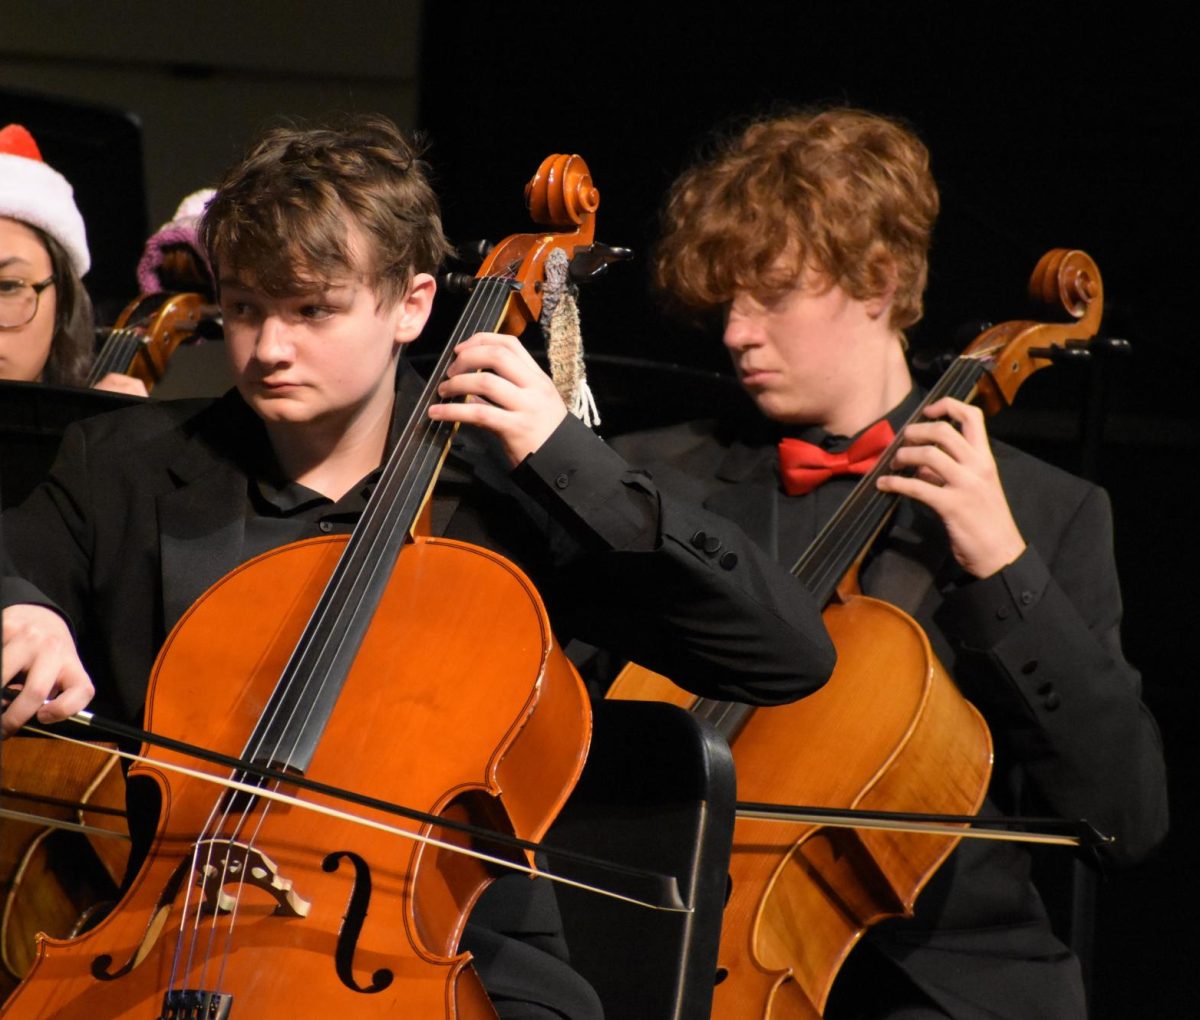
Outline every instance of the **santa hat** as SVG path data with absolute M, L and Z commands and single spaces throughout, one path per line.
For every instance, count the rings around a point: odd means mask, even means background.
M 11 124 L 0 130 L 0 216 L 9 217 L 40 229 L 57 241 L 67 253 L 78 275 L 82 277 L 91 266 L 84 223 L 73 197 L 73 189 L 64 177 L 45 163 L 29 130 L 17 124 Z

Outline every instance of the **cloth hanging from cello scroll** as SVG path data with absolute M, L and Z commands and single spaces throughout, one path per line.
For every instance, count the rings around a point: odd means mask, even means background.
M 556 248 L 548 257 L 545 269 L 543 308 L 540 323 L 547 337 L 550 373 L 558 391 L 569 411 L 590 427 L 598 426 L 602 420 L 586 378 L 578 308 L 569 278 L 569 264 L 565 251 Z

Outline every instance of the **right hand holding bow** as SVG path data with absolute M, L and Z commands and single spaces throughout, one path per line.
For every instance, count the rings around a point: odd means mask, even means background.
M 17 676 L 20 690 L 0 717 L 0 736 L 9 737 L 34 716 L 41 723 L 52 723 L 64 720 L 87 706 L 94 694 L 94 687 L 81 662 L 68 626 L 59 614 L 44 606 L 20 604 L 3 608 L 3 668 L 0 679 L 6 688 Z

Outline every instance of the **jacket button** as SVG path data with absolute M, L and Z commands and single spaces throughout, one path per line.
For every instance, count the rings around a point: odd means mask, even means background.
M 705 552 L 711 555 L 717 553 L 721 548 L 722 543 L 717 536 L 708 535 L 703 547 Z
M 1022 604 L 1027 606 L 1032 604 L 1035 600 L 1035 596 L 1033 592 L 1029 591 L 1023 591 L 1020 596 L 1020 600 Z
M 1007 606 L 1000 606 L 996 612 L 996 617 L 1001 620 L 1007 620 L 1011 614 L 1011 609 Z
M 696 549 L 704 549 L 707 538 L 708 537 L 704 531 L 700 530 L 691 535 L 690 542 Z
M 1036 671 L 1038 664 L 1037 660 L 1030 660 L 1022 665 L 1021 672 L 1025 675 L 1030 675 Z
M 332 523 L 327 521 L 321 521 L 318 525 L 320 531 L 324 533 L 330 533 L 333 529 Z
M 564 472 L 559 474 L 555 478 L 554 483 L 557 488 L 561 490 L 567 488 L 570 483 L 570 479 L 567 473 Z
M 1061 705 L 1061 696 L 1056 692 L 1050 692 L 1045 698 L 1043 703 L 1047 711 L 1054 711 Z
M 721 567 L 727 570 L 731 570 L 736 566 L 738 559 L 737 555 L 732 552 L 727 552 L 720 558 L 719 563 Z

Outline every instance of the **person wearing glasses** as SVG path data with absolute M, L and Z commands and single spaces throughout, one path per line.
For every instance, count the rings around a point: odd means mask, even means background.
M 81 279 L 91 266 L 84 222 L 74 200 L 72 187 L 64 177 L 44 162 L 33 136 L 21 125 L 11 124 L 0 130 L 0 379 L 84 387 L 92 361 L 95 335 L 91 301 Z M 95 385 L 99 389 L 145 396 L 144 384 L 132 377 L 111 373 Z

